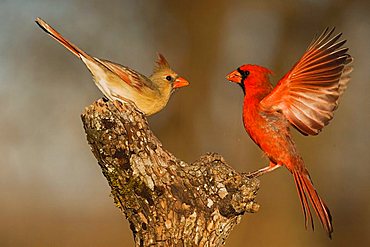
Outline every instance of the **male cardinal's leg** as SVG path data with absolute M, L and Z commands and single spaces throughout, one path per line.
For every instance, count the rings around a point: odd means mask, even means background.
M 271 163 L 270 161 L 269 166 L 267 166 L 256 171 L 248 173 L 247 176 L 248 177 L 253 178 L 258 177 L 265 174 L 270 172 L 282 166 L 280 164 L 276 164 L 272 162 Z

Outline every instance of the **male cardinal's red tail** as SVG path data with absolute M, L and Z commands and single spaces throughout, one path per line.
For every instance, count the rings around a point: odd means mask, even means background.
M 70 42 L 66 39 L 54 29 L 44 21 L 40 18 L 37 18 L 35 21 L 41 28 L 53 38 L 60 43 L 66 48 L 70 51 L 75 55 L 80 58 L 80 54 L 81 55 L 85 57 L 90 57 L 86 53 Z
M 302 171 L 292 171 L 294 178 L 295 182 L 300 199 L 302 207 L 303 212 L 305 217 L 305 222 L 306 228 L 309 221 L 311 221 L 312 230 L 314 228 L 313 221 L 307 198 L 307 196 L 309 200 L 317 215 L 330 238 L 333 231 L 332 223 L 332 219 L 328 208 L 319 196 L 314 187 L 310 178 L 307 170 Z

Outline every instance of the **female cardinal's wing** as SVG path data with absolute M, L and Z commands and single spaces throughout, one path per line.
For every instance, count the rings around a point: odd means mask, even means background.
M 125 66 L 106 60 L 95 58 L 93 58 L 102 64 L 111 71 L 117 75 L 125 82 L 139 91 L 143 91 L 143 87 L 147 87 L 151 89 L 155 89 L 153 82 L 143 75 L 138 72 L 131 69 Z
M 330 30 L 327 28 L 322 34 L 313 41 L 299 61 L 294 66 L 279 82 L 272 92 L 261 101 L 261 108 L 268 110 L 273 110 L 282 112 L 292 125 L 298 129 L 303 135 L 317 135 L 321 130 L 333 117 L 333 111 L 337 108 L 339 96 L 343 93 L 350 79 L 349 75 L 354 68 L 350 65 L 353 59 L 348 53 L 347 55 L 348 48 L 342 47 L 346 40 L 338 41 L 341 35 L 341 33 L 331 38 L 334 28 Z

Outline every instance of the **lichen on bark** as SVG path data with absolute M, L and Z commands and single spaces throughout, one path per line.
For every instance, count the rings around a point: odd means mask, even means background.
M 246 174 L 239 173 L 227 164 L 221 155 L 214 153 L 207 153 L 191 164 L 181 161 L 165 149 L 149 128 L 146 118 L 132 104 L 123 104 L 117 101 L 107 101 L 99 100 L 85 109 L 82 119 L 88 142 L 109 184 L 115 203 L 125 215 L 130 224 L 136 246 L 222 246 L 233 227 L 239 223 L 243 214 L 256 212 L 260 206 L 255 202 L 256 193 L 259 186 L 259 180 L 248 178 Z

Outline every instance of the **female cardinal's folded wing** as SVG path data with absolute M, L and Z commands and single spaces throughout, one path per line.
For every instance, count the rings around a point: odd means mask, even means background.
M 147 87 L 151 89 L 155 89 L 155 86 L 154 86 L 152 81 L 151 81 L 146 77 L 138 72 L 133 70 L 128 67 L 106 60 L 95 58 L 93 58 L 102 64 L 111 71 L 120 77 L 124 82 L 140 91 L 142 91 L 143 87 Z
M 347 54 L 348 48 L 342 47 L 346 40 L 338 41 L 341 35 L 341 33 L 332 37 L 334 28 L 330 30 L 327 28 L 322 34 L 313 41 L 299 61 L 294 66 L 278 83 L 274 90 L 261 101 L 261 108 L 268 110 L 273 110 L 282 112 L 292 125 L 298 129 L 303 135 L 317 135 L 322 129 L 333 117 L 333 113 L 338 105 L 338 99 L 345 89 L 350 78 L 349 75 L 352 72 L 353 68 L 350 64 L 353 60 L 351 56 Z

